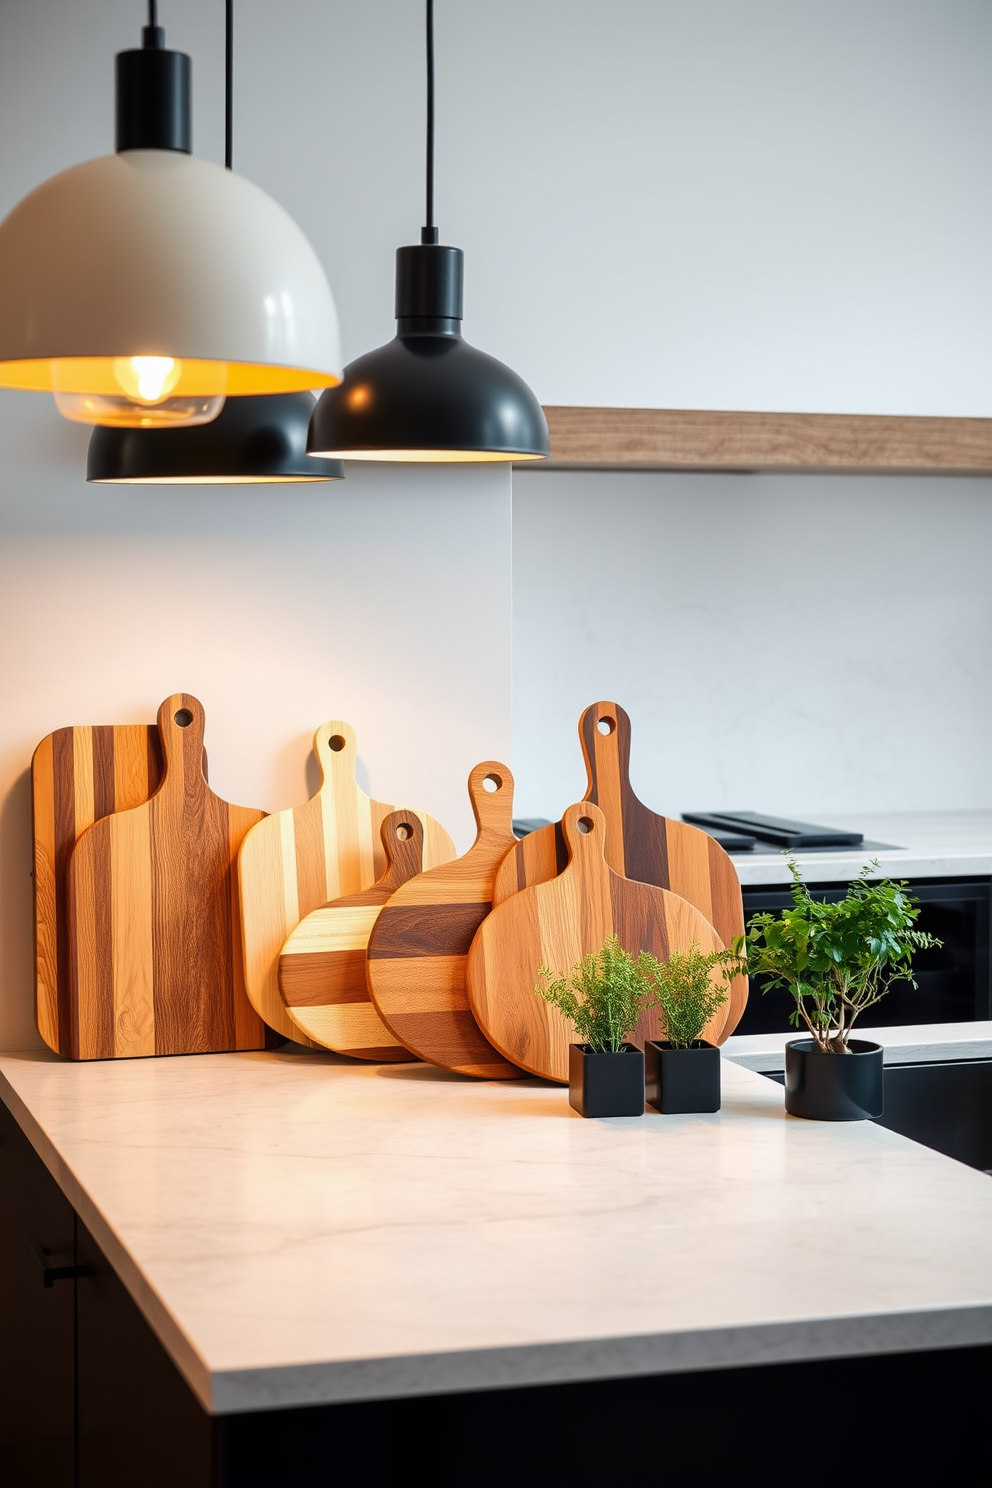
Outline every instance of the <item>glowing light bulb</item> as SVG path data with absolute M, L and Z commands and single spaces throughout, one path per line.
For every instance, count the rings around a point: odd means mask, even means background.
M 224 406 L 227 382 L 227 364 L 184 360 L 167 356 L 137 355 L 127 357 L 56 360 L 53 364 L 53 389 L 59 413 L 73 421 L 121 427 L 157 428 L 189 426 L 213 421 Z

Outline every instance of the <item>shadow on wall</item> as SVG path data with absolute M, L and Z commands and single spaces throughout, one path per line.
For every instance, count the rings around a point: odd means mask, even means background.
M 15 1049 L 39 1048 L 43 1045 L 34 1027 L 33 1008 L 34 960 L 32 882 L 32 819 L 30 770 L 24 770 L 13 783 L 0 807 L 0 993 L 5 1005 L 8 1047 Z

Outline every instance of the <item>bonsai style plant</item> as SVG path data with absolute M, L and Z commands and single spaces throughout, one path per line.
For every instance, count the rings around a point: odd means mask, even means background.
M 882 1047 L 850 1036 L 857 1017 L 882 999 L 894 981 L 912 979 L 913 957 L 917 951 L 941 946 L 940 940 L 914 927 L 920 908 L 903 881 L 869 880 L 878 860 L 866 865 L 841 901 L 828 904 L 812 898 L 794 861 L 790 859 L 793 905 L 779 914 L 756 914 L 735 949 L 746 949 L 748 972 L 766 977 L 765 991 L 784 986 L 795 1000 L 789 1022 L 808 1031 L 810 1039 L 794 1041 L 786 1047 L 786 1109 L 794 1114 L 823 1119 L 843 1120 L 879 1116 L 882 1111 Z
M 702 1039 L 703 1029 L 728 998 L 727 984 L 746 967 L 743 959 L 736 950 L 722 949 L 704 955 L 695 941 L 687 951 L 673 951 L 665 963 L 646 953 L 642 959 L 652 983 L 665 1037 L 645 1044 L 647 1102 L 666 1114 L 718 1111 L 720 1107 L 720 1056 L 718 1048 Z
M 556 978 L 548 967 L 541 967 L 537 975 L 545 985 L 536 985 L 533 991 L 569 1019 L 582 1042 L 569 1045 L 569 1102 L 582 1116 L 642 1115 L 644 1106 L 644 1057 L 641 1050 L 628 1042 L 642 1012 L 655 1002 L 645 952 L 634 959 L 612 935 L 599 950 L 586 955 L 572 969 L 568 979 Z

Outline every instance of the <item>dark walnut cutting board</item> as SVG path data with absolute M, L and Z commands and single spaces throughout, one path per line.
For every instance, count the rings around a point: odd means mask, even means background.
M 366 978 L 366 955 L 369 936 L 383 906 L 403 883 L 426 870 L 423 825 L 415 813 L 401 810 L 390 814 L 382 824 L 381 839 L 388 863 L 387 871 L 370 890 L 337 899 L 309 913 L 289 935 L 280 954 L 278 975 L 281 996 L 292 1022 L 315 1043 L 349 1056 L 382 1062 L 410 1060 L 414 1057 L 394 1037 L 376 1011 L 369 996 Z
M 645 949 L 664 961 L 673 950 L 687 951 L 694 942 L 705 955 L 722 947 L 720 936 L 698 909 L 670 891 L 620 877 L 605 861 L 606 820 L 603 811 L 585 801 L 567 809 L 561 823 L 569 859 L 559 876 L 518 892 L 496 907 L 480 927 L 469 952 L 467 972 L 468 1000 L 481 1030 L 497 1050 L 535 1075 L 568 1083 L 568 1044 L 578 1041 L 572 1024 L 534 992 L 540 966 L 548 966 L 554 976 L 569 979 L 572 968 L 613 934 L 632 956 Z M 653 1009 L 643 1013 L 632 1038 L 638 1045 L 661 1036 L 657 1012 Z M 727 1021 L 729 1004 L 725 1002 L 703 1032 L 703 1037 L 716 1044 Z
M 305 804 L 270 815 L 247 835 L 238 860 L 246 987 L 253 1007 L 270 1027 L 288 1038 L 319 1047 L 291 1018 L 279 992 L 278 958 L 288 936 L 308 913 L 335 899 L 370 889 L 388 868 L 380 833 L 382 824 L 395 807 L 370 798 L 356 782 L 357 746 L 354 730 L 342 720 L 330 720 L 317 729 L 312 746 L 322 780 L 316 794 Z M 416 812 L 423 828 L 425 859 L 429 867 L 446 862 L 457 855 L 453 841 L 440 823 L 423 812 Z
M 231 805 L 211 792 L 202 771 L 204 720 L 202 705 L 189 694 L 175 694 L 162 704 L 157 721 L 164 768 L 158 788 L 146 803 L 99 819 L 79 837 L 69 859 L 67 948 L 70 1032 L 73 1057 L 86 1059 L 258 1049 L 265 1046 L 265 1027 L 247 1000 L 243 981 L 235 859 L 246 831 L 265 815 L 259 810 Z
M 499 1055 L 481 1033 L 469 1007 L 465 984 L 466 957 L 474 934 L 491 909 L 493 877 L 500 861 L 515 841 L 511 828 L 513 779 L 506 766 L 490 760 L 476 766 L 469 775 L 469 790 L 478 829 L 475 843 L 463 857 L 409 880 L 395 892 L 378 916 L 369 936 L 366 970 L 369 990 L 376 1008 L 396 1039 L 419 1057 L 441 1067 L 482 1078 L 516 1078 L 522 1072 Z
M 695 906 L 714 927 L 726 947 L 745 930 L 740 882 L 732 860 L 713 838 L 695 826 L 658 815 L 643 804 L 634 793 L 629 778 L 631 727 L 627 713 L 614 702 L 601 701 L 585 709 L 579 720 L 579 735 L 587 770 L 587 786 L 584 799 L 598 806 L 606 818 L 606 862 L 622 877 L 669 890 Z M 537 830 L 518 842 L 499 869 L 494 886 L 494 904 L 500 904 L 521 889 L 551 880 L 562 870 L 569 856 L 560 822 Z M 747 977 L 737 976 L 731 985 L 729 1014 L 720 1040 L 728 1038 L 739 1022 L 747 1002 Z

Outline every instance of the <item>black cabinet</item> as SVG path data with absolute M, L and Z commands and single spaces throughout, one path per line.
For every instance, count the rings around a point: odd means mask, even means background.
M 921 953 L 914 959 L 916 987 L 907 982 L 896 983 L 882 1001 L 858 1018 L 858 1029 L 990 1019 L 992 1010 L 992 882 L 988 878 L 968 879 L 911 880 L 910 887 L 922 906 L 916 926 L 943 941 L 942 947 Z M 753 978 L 745 1013 L 735 1031 L 739 1035 L 789 1031 L 793 1001 L 784 988 L 763 992 L 764 978 Z M 777 913 L 793 903 L 788 886 L 743 887 L 745 922 L 758 912 Z M 846 895 L 848 883 L 810 884 L 812 898 L 835 903 Z

